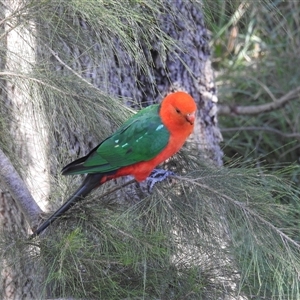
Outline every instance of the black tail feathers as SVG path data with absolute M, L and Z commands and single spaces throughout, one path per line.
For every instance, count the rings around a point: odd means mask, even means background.
M 83 157 L 82 157 L 70 163 L 63 168 L 61 172 L 62 172 L 62 175 L 71 175 L 75 173 L 76 175 L 80 169 L 84 169 L 83 164 L 87 158 L 87 156 Z
M 39 226 L 36 230 L 31 236 L 31 238 L 33 238 L 38 235 L 43 231 L 52 223 L 59 217 L 62 215 L 79 201 L 81 200 L 89 194 L 92 190 L 100 185 L 100 181 L 103 175 L 101 174 L 88 174 L 82 184 L 75 192 L 58 210 Z
M 84 163 L 89 157 L 95 153 L 99 146 L 99 145 L 93 149 L 85 156 L 73 161 L 67 165 L 62 169 L 62 175 L 84 174 L 89 172 L 86 172 L 87 167 L 84 167 Z

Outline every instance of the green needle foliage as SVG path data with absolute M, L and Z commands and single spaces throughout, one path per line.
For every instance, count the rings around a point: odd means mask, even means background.
M 138 203 L 121 203 L 116 191 L 107 194 L 107 185 L 101 188 L 54 223 L 44 235 L 28 242 L 26 234 L 1 236 L 2 270 L 33 270 L 37 283 L 41 285 L 41 298 L 69 297 L 83 299 L 224 299 L 243 297 L 247 299 L 300 299 L 299 282 L 299 191 L 290 180 L 293 173 L 297 179 L 297 165 L 278 169 L 276 156 L 283 155 L 282 144 L 270 136 L 254 137 L 244 130 L 240 140 L 236 134 L 226 145 L 226 153 L 241 153 L 246 161 L 229 159 L 226 167 L 219 169 L 207 166 L 186 150 L 170 162 L 180 170 L 184 170 L 183 177 L 176 177 L 155 187 L 153 194 L 143 196 Z M 48 138 L 41 140 L 47 150 L 44 156 L 49 162 L 52 201 L 58 204 L 58 199 L 65 199 L 77 179 L 60 177 L 56 172 L 61 166 L 85 151 L 82 145 L 100 141 L 129 115 L 129 111 L 119 100 L 110 96 L 115 83 L 109 76 L 109 63 L 106 61 L 112 52 L 118 59 L 120 77 L 131 62 L 135 62 L 134 74 L 141 70 L 145 76 L 151 76 L 152 63 L 146 53 L 152 49 L 153 41 L 160 41 L 158 50 L 162 53 L 179 46 L 162 32 L 157 13 L 180 14 L 164 1 L 21 1 L 20 7 L 9 15 L 9 25 L 24 31 L 34 23 L 37 29 L 30 32 L 44 50 L 37 54 L 34 63 L 29 61 L 26 68 L 2 69 L 0 85 L 3 91 L 8 91 L 7 82 L 16 84 L 29 101 L 28 110 L 42 120 Z M 219 73 L 221 99 L 238 99 L 244 104 L 250 99 L 263 103 L 264 98 L 255 94 L 267 96 L 268 91 L 253 74 L 256 67 L 269 65 L 266 53 L 253 65 L 244 57 L 251 57 L 253 63 L 256 42 L 262 47 L 273 42 L 274 50 L 276 37 L 285 38 L 275 13 L 266 2 L 258 2 L 273 16 L 268 21 L 268 35 L 252 21 L 257 12 L 252 2 L 226 1 L 206 1 L 212 18 L 208 26 L 220 31 L 213 39 L 216 59 L 214 63 Z M 14 149 L 20 141 L 10 140 L 11 126 L 16 126 L 13 110 L 2 93 L 1 98 L 0 143 L 22 174 L 26 167 Z M 231 17 L 240 6 L 249 22 L 243 21 L 238 39 L 249 43 L 243 48 L 235 48 L 236 56 L 224 53 L 222 39 L 229 28 L 237 21 Z M 280 75 L 292 74 L 275 62 L 276 68 L 260 71 L 259 76 L 275 80 L 271 91 L 278 97 L 297 81 L 283 80 L 285 90 L 281 90 Z M 285 120 L 276 117 L 276 112 L 254 118 L 262 122 L 269 118 L 271 124 L 286 126 L 296 124 L 296 104 L 290 104 Z M 91 64 L 102 68 L 101 79 L 95 77 L 92 69 L 80 69 L 80 59 L 86 59 L 85 53 L 92 60 Z M 274 164 L 266 171 L 255 153 L 270 153 L 271 147 Z M 257 126 L 253 119 L 242 119 L 242 126 Z M 7 55 L 5 45 L 1 45 L 1 67 Z M 11 60 L 18 62 L 20 58 L 10 48 Z M 291 72 L 297 67 L 295 63 L 287 61 Z M 271 52 L 272 48 L 267 48 L 266 52 L 279 57 L 280 52 Z M 227 14 L 214 14 L 221 6 Z M 222 121 L 234 122 L 232 117 Z M 274 24 L 280 29 L 276 35 Z M 229 66 L 230 75 L 224 71 Z M 232 4 L 227 11 L 227 3 Z
M 299 237 L 300 226 L 298 218 L 299 204 L 299 196 L 292 186 L 280 176 L 263 172 L 258 174 L 254 168 L 223 168 L 219 169 L 203 167 L 190 157 L 186 162 L 187 174 L 183 177 L 175 177 L 168 183 L 159 184 L 152 195 L 145 197 L 134 205 L 119 205 L 114 192 L 104 198 L 98 194 L 90 197 L 72 210 L 50 227 L 48 232 L 39 240 L 17 245 L 19 258 L 14 257 L 16 250 L 10 249 L 6 254 L 6 259 L 17 265 L 26 257 L 44 266 L 48 273 L 36 275 L 44 278 L 43 286 L 51 291 L 53 297 L 116 299 L 223 299 L 239 296 L 272 299 L 297 299 L 300 295 L 298 283 L 300 242 Z

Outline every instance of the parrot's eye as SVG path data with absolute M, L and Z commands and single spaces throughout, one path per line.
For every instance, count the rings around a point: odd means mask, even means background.
M 175 108 L 177 113 L 180 114 L 182 112 L 177 108 Z

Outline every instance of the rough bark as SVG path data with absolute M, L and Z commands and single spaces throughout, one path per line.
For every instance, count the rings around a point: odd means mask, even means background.
M 31 22 L 28 26 L 20 26 L 19 21 L 13 16 L 27 3 L 20 1 L 14 1 L 8 0 L 1 3 L 0 10 L 2 15 L 6 22 L 1 23 L 1 91 L 0 108 L 1 148 L 6 150 L 10 160 L 2 154 L 1 158 L 0 223 L 1 236 L 4 247 L 4 252 L 1 261 L 1 291 L 2 299 L 37 299 L 40 292 L 39 288 L 42 278 L 36 277 L 38 262 L 26 257 L 27 252 L 21 247 L 16 246 L 20 240 L 28 236 L 29 222 L 37 223 L 38 214 L 42 212 L 36 203 L 39 203 L 45 209 L 49 190 L 49 172 L 46 151 L 45 127 L 42 115 L 37 116 L 32 101 L 32 97 L 38 97 L 26 78 L 22 79 L 18 75 L 29 73 L 35 63 L 35 40 L 32 30 L 34 31 L 34 23 Z M 15 79 L 9 80 L 5 70 L 17 75 Z M 23 179 L 15 171 L 15 167 Z M 21 211 L 28 211 L 25 215 Z M 14 162 L 14 167 L 9 163 Z M 39 272 L 43 268 L 39 266 Z
M 194 135 L 192 140 L 198 149 L 199 158 L 205 162 L 217 166 L 222 166 L 222 152 L 220 145 L 222 138 L 218 125 L 217 116 L 217 98 L 213 72 L 210 60 L 210 52 L 208 44 L 209 39 L 201 10 L 190 1 L 177 0 L 168 4 L 165 11 L 161 11 L 160 20 L 160 26 L 167 35 L 177 43 L 173 48 L 166 52 L 161 42 L 156 40 L 150 41 L 152 48 L 150 52 L 147 46 L 142 44 L 142 54 L 154 67 L 146 74 L 132 57 L 125 52 L 120 41 L 116 38 L 111 56 L 104 59 L 97 55 L 103 45 L 94 42 L 97 38 L 82 19 L 73 21 L 90 32 L 87 41 L 93 50 L 90 55 L 86 55 L 83 49 L 65 41 L 56 41 L 51 44 L 45 41 L 44 36 L 48 37 L 46 41 L 51 40 L 52 32 L 47 28 L 43 28 L 43 32 L 39 43 L 41 60 L 50 59 L 53 63 L 56 69 L 66 75 L 70 74 L 69 68 L 71 67 L 86 80 L 110 95 L 122 97 L 125 103 L 136 108 L 153 104 L 161 100 L 165 94 L 171 91 L 181 89 L 185 90 L 191 94 L 198 104 L 198 112 Z M 98 144 L 99 138 L 92 133 L 86 134 L 84 126 L 79 130 L 66 130 L 66 127 L 73 128 L 80 128 L 79 124 L 68 124 L 67 126 L 58 124 L 57 145 L 66 143 L 66 147 L 73 149 L 72 153 L 77 153 L 70 160 L 77 158 L 79 153 L 82 155 L 87 153 L 90 149 Z M 126 193 L 121 197 L 127 201 L 134 199 L 138 200 L 140 196 L 139 189 L 131 186 L 126 189 Z M 121 56 L 127 65 L 120 65 Z M 72 58 L 72 66 L 69 62 L 70 57 Z M 140 185 L 141 189 L 145 191 L 144 186 Z M 125 178 L 117 182 L 124 182 Z M 127 192 L 131 189 L 131 194 Z M 64 14 L 63 10 L 59 13 Z
M 10 193 L 17 201 L 16 203 L 23 214 L 25 214 L 27 220 L 28 220 L 29 224 L 33 224 L 37 223 L 39 214 L 43 212 L 32 197 L 29 191 L 24 184 L 21 178 L 11 163 L 7 156 L 3 153 L 0 148 L 0 176 L 1 180 L 4 185 L 8 189 Z
M 11 196 L 9 192 L 3 189 L 4 190 L 0 190 L 0 224 L 2 239 L 5 238 L 6 246 L 4 250 L 6 253 L 1 253 L 2 256 L 0 266 L 1 264 L 1 278 L 0 289 L 1 299 L 8 300 L 17 299 L 39 299 L 40 291 L 40 286 L 42 279 L 40 276 L 41 266 L 36 261 L 27 256 L 23 248 L 19 248 L 15 247 L 15 243 L 18 241 L 18 237 L 24 237 L 28 233 L 26 229 L 28 225 L 27 221 L 24 216 L 20 211 L 19 207 Z
M 87 39 L 94 51 L 91 55 L 96 58 L 83 54 L 83 50 L 66 41 L 55 41 L 52 45 L 47 44 L 45 49 L 45 35 L 49 41 L 52 33 L 45 28 L 39 43 L 41 51 L 41 59 L 50 59 L 58 70 L 66 75 L 70 74 L 68 66 L 73 67 L 75 71 L 95 86 L 111 95 L 120 96 L 125 100 L 134 100 L 135 108 L 152 104 L 159 101 L 167 93 L 175 89 L 183 89 L 187 91 L 194 97 L 198 104 L 198 116 L 194 139 L 205 161 L 208 157 L 216 166 L 222 166 L 222 151 L 219 144 L 222 139 L 217 122 L 217 98 L 210 58 L 210 51 L 208 45 L 209 36 L 206 30 L 202 13 L 192 2 L 176 0 L 169 3 L 170 7 L 161 13 L 161 27 L 167 35 L 176 41 L 177 46 L 165 53 L 161 43 L 155 40 L 149 42 L 153 45 L 151 52 L 147 51 L 147 47 L 141 47 L 145 49 L 143 54 L 153 66 L 152 73 L 145 74 L 134 60 L 124 50 L 116 38 L 114 49 L 119 54 L 111 53 L 111 57 L 96 57 L 102 45 L 94 42 L 96 37 L 92 33 Z M 80 136 L 70 137 L 69 132 L 65 137 L 62 132 L 61 140 L 75 141 L 74 148 L 76 153 L 87 153 L 86 145 L 92 146 L 99 142 L 89 136 L 87 141 Z M 89 26 L 81 19 L 78 24 L 89 31 Z M 120 66 L 120 55 L 127 62 L 126 66 Z M 68 64 L 68 58 L 72 57 L 73 66 Z M 105 64 L 105 75 L 101 70 Z M 58 53 L 59 60 L 52 53 Z M 173 11 L 177 14 L 169 14 L 168 11 Z M 126 101 L 129 106 L 133 102 Z M 53 50 L 49 53 L 48 46 Z M 79 136 L 83 133 L 79 131 Z
M 152 73 L 145 74 L 134 60 L 123 49 L 116 38 L 114 47 L 120 56 L 126 56 L 127 65 L 121 68 L 116 55 L 112 52 L 110 57 L 97 57 L 100 45 L 94 43 L 95 33 L 89 31 L 89 25 L 82 20 L 73 20 L 70 24 L 83 27 L 91 34 L 87 37 L 93 50 L 92 57 L 83 53 L 74 43 L 66 40 L 54 40 L 50 43 L 54 34 L 52 26 L 46 26 L 36 29 L 32 23 L 31 29 L 35 31 L 37 40 L 33 39 L 29 31 L 12 30 L 6 37 L 7 49 L 11 41 L 15 43 L 15 47 L 24 54 L 24 49 L 31 51 L 25 65 L 8 55 L 5 64 L 5 69 L 17 71 L 43 61 L 49 68 L 67 76 L 72 75 L 67 65 L 95 86 L 111 95 L 123 97 L 129 106 L 128 98 L 132 99 L 141 106 L 146 106 L 158 101 L 167 93 L 173 90 L 182 89 L 187 91 L 194 97 L 198 104 L 198 115 L 196 129 L 193 139 L 199 151 L 199 156 L 217 166 L 222 166 L 222 152 L 219 145 L 221 137 L 217 122 L 216 109 L 217 98 L 210 61 L 210 52 L 208 46 L 208 36 L 201 11 L 193 5 L 193 1 L 183 1 L 177 0 L 169 2 L 169 9 L 178 13 L 169 15 L 167 11 L 162 11 L 160 21 L 162 30 L 175 40 L 181 51 L 176 46 L 165 54 L 160 42 L 155 40 L 150 42 L 153 46 L 150 52 L 145 49 L 143 54 L 153 64 Z M 73 158 L 86 153 L 99 142 L 98 136 L 95 132 L 91 133 L 90 128 L 84 128 L 84 122 L 67 123 L 60 113 L 61 107 L 53 107 L 50 102 L 39 102 L 43 107 L 42 111 L 48 111 L 37 119 L 35 113 L 36 109 L 30 100 L 32 93 L 27 95 L 23 93 L 27 88 L 21 80 L 17 84 L 13 84 L 9 81 L 5 83 L 6 89 L 3 98 L 7 104 L 1 108 L 2 114 L 10 110 L 10 143 L 7 147 L 13 155 L 11 157 L 17 156 L 22 165 L 19 170 L 36 200 L 42 199 L 47 200 L 49 193 L 49 174 L 56 175 L 58 171 L 62 149 L 70 149 L 69 153 L 73 153 Z M 27 286 L 25 281 L 18 281 L 21 277 L 25 278 L 30 276 L 20 270 L 11 272 L 6 268 L 3 284 L 7 292 L 11 294 L 11 298 L 17 299 L 19 294 L 26 293 Z M 4 229 L 10 231 L 14 223 L 24 224 L 21 213 L 17 208 L 9 210 L 8 200 L 2 195 L 2 223 Z M 139 198 L 139 189 L 133 188 L 125 194 L 124 199 Z M 15 294 L 9 291 L 8 283 L 10 276 L 15 284 Z M 55 132 L 54 139 L 49 138 L 47 124 Z M 109 63 L 108 72 L 103 74 L 101 65 Z M 82 106 L 82 99 L 77 99 L 78 106 Z M 26 272 L 32 272 L 33 268 L 27 268 Z M 50 195 L 56 190 L 52 186 Z M 60 17 L 65 13 L 62 7 Z M 34 91 L 34 95 L 39 96 L 38 92 Z M 32 288 L 32 295 L 37 292 Z M 68 61 L 72 61 L 73 65 L 69 65 Z M 8 1 L 7 6 L 13 3 Z

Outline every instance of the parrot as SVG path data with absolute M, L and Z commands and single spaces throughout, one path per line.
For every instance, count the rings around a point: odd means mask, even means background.
M 85 197 L 93 190 L 108 181 L 119 177 L 131 175 L 139 182 L 144 181 L 158 165 L 166 160 L 179 151 L 189 136 L 193 131 L 197 107 L 193 98 L 187 93 L 183 91 L 178 91 L 169 94 L 158 104 L 154 104 L 142 109 L 131 117 L 118 129 L 111 135 L 105 139 L 85 156 L 74 161 L 65 166 L 62 170 L 62 175 L 70 175 L 87 174 L 81 185 L 65 203 L 52 215 L 46 220 L 33 232 L 32 237 L 38 236 L 42 232 L 52 223 L 79 201 Z

